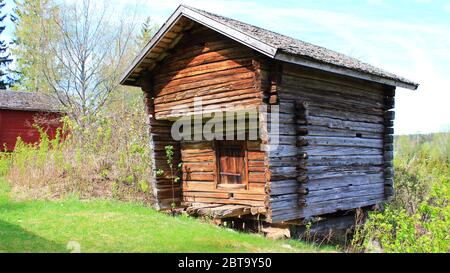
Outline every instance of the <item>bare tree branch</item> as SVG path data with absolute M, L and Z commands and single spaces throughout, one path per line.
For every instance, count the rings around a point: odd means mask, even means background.
M 87 118 L 88 123 L 91 116 L 99 112 L 105 104 L 111 93 L 118 88 L 118 81 L 127 51 L 132 44 L 135 26 L 134 21 L 116 20 L 120 16 L 111 16 L 106 6 L 102 6 L 91 0 L 84 0 L 71 6 L 64 7 L 61 11 L 61 17 L 54 19 L 57 27 L 58 39 L 49 38 L 49 51 L 55 58 L 50 62 L 45 61 L 44 70 L 45 77 L 56 96 L 64 106 L 68 107 L 71 114 L 80 125 Z

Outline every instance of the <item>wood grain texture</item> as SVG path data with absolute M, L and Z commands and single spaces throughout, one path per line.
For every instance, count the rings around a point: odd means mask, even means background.
M 276 150 L 269 152 L 271 176 L 268 191 L 270 195 L 269 202 L 268 221 L 279 222 L 331 213 L 342 210 L 372 205 L 386 200 L 386 196 L 392 194 L 391 186 L 392 170 L 388 162 L 392 162 L 392 130 L 394 114 L 391 110 L 393 106 L 393 90 L 381 85 L 290 65 L 283 65 L 281 80 L 277 86 L 280 108 L 282 113 L 280 119 L 280 131 L 283 136 L 295 135 L 296 142 L 284 137 L 282 144 L 278 145 Z
M 222 146 L 210 141 L 201 141 L 197 142 L 181 142 L 181 159 L 183 163 L 182 172 L 183 172 L 182 179 L 183 202 L 187 205 L 192 205 L 192 203 L 209 204 L 229 204 L 254 206 L 264 212 L 266 207 L 265 179 L 264 172 L 265 168 L 264 161 L 265 153 L 259 150 L 261 145 L 256 141 L 249 141 L 242 148 L 238 155 L 247 154 L 248 169 L 245 165 L 236 164 L 235 158 L 231 158 L 234 153 L 230 154 L 226 153 L 220 153 L 217 148 L 226 149 L 227 145 Z M 226 185 L 239 185 L 238 181 L 233 177 L 229 178 L 225 173 L 238 173 L 244 176 L 243 172 L 248 172 L 248 177 L 242 185 L 244 187 L 226 187 Z M 242 167 L 242 169 L 234 169 L 237 167 Z
M 155 117 L 158 119 L 175 118 L 179 116 L 195 113 L 194 104 L 194 98 L 201 99 L 203 107 L 211 107 L 217 111 L 237 109 L 245 109 L 262 104 L 263 95 L 255 82 L 256 78 L 253 62 L 255 53 L 250 49 L 209 29 L 196 25 L 181 39 L 176 47 L 172 50 L 170 55 L 165 58 L 152 73 L 155 98 Z
M 181 178 L 182 182 L 176 190 L 178 200 L 198 214 L 215 211 L 217 215 L 235 215 L 239 212 L 248 213 L 248 207 L 264 214 L 267 222 L 282 222 L 372 205 L 386 200 L 393 195 L 393 148 L 395 88 L 380 84 L 271 60 L 209 29 L 195 25 L 189 30 L 184 29 L 183 34 L 176 47 L 172 48 L 157 64 L 148 80 L 151 87 L 147 93 L 146 100 L 149 109 L 152 155 L 155 169 L 168 169 L 163 157 L 165 145 L 174 145 L 176 149 L 175 159 L 183 163 Z M 205 112 L 232 111 L 254 107 L 260 105 L 279 106 L 279 124 L 269 123 L 274 114 L 269 106 L 268 116 L 259 115 L 260 129 L 260 140 L 246 143 L 245 148 L 224 152 L 216 146 L 215 141 L 192 141 L 172 142 L 170 136 L 171 120 L 184 115 L 204 114 Z M 170 176 L 154 177 L 155 193 L 161 205 L 169 204 L 171 191 Z M 209 110 L 197 111 L 194 107 L 194 98 L 201 98 L 204 106 L 208 106 Z M 278 126 L 279 134 L 272 132 Z

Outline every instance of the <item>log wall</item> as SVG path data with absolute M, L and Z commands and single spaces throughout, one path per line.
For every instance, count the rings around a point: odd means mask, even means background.
M 270 187 L 283 190 L 270 192 L 271 202 L 268 217 L 273 222 L 277 222 L 303 218 L 376 204 L 383 201 L 393 193 L 392 184 L 392 155 L 393 112 L 389 111 L 393 106 L 394 89 L 378 84 L 343 77 L 287 64 L 283 64 L 280 79 L 277 87 L 280 110 L 280 129 L 282 142 L 270 157 L 271 180 Z
M 153 72 L 153 82 L 155 94 L 155 115 L 157 119 L 166 119 L 194 113 L 194 98 L 201 98 L 203 106 L 213 108 L 208 111 L 217 111 L 221 109 L 237 110 L 261 104 L 261 92 L 255 85 L 255 76 L 253 62 L 255 54 L 253 50 L 200 25 L 196 25 L 185 34 L 178 44 Z M 181 110 L 186 112 L 181 115 L 176 112 Z
M 170 132 L 170 127 L 175 119 L 179 117 L 210 112 L 245 110 L 263 104 L 263 96 L 255 72 L 254 51 L 207 28 L 195 24 L 183 33 L 183 37 L 173 49 L 167 52 L 167 56 L 152 70 L 148 77 L 140 77 L 148 80 L 149 87 L 143 88 L 147 95 L 147 105 L 149 113 L 150 133 L 152 144 L 153 171 L 168 169 L 164 149 L 165 145 L 174 145 L 176 159 L 183 163 L 181 177 L 183 182 L 176 186 L 177 201 L 182 201 L 183 205 L 202 204 L 235 204 L 253 206 L 253 212 L 265 213 L 266 208 L 265 181 L 265 154 L 261 149 L 259 141 L 247 143 L 248 151 L 248 190 L 232 189 L 218 189 L 216 185 L 216 160 L 213 141 L 198 141 L 196 132 L 184 133 L 183 137 L 190 135 L 195 141 L 173 142 Z M 169 177 L 155 175 L 153 179 L 155 196 L 161 208 L 168 208 L 171 202 L 171 186 Z M 201 98 L 203 108 L 201 113 L 194 112 L 194 98 Z M 207 121 L 207 117 L 203 117 L 203 122 Z
M 167 209 L 171 208 L 174 201 L 176 205 L 179 205 L 181 201 L 181 185 L 173 183 L 170 167 L 167 162 L 165 147 L 171 144 L 174 148 L 174 166 L 178 165 L 180 161 L 180 143 L 172 140 L 171 131 L 172 122 L 168 120 L 158 120 L 155 118 L 154 103 L 154 98 L 152 84 L 150 80 L 150 75 L 143 75 L 141 87 L 144 93 L 144 103 L 146 107 L 146 111 L 148 116 L 148 125 L 150 146 L 151 170 L 150 182 L 153 193 L 154 200 L 154 204 L 157 209 Z M 158 170 L 164 171 L 164 175 L 158 175 Z
M 175 164 L 183 162 L 182 181 L 176 188 L 176 201 L 185 205 L 200 204 L 228 204 L 247 205 L 264 214 L 271 223 L 298 219 L 376 204 L 385 200 L 393 195 L 393 112 L 395 88 L 270 60 L 242 45 L 202 26 L 195 24 L 184 33 L 178 45 L 166 53 L 165 57 L 148 76 L 142 76 L 149 119 L 154 174 L 151 180 L 159 208 L 168 208 L 172 202 L 172 190 L 170 177 L 155 175 L 160 168 L 168 173 L 164 147 L 172 144 L 175 148 Z M 274 124 L 270 124 L 271 108 L 267 117 L 259 115 L 259 121 L 269 120 L 268 126 L 259 128 L 263 133 L 260 140 L 247 143 L 248 151 L 249 180 L 248 189 L 219 189 L 216 184 L 217 170 L 214 141 L 172 141 L 170 130 L 172 120 L 182 116 L 197 114 L 194 110 L 194 98 L 202 98 L 203 107 L 210 108 L 201 112 L 236 111 L 262 105 L 279 107 L 279 133 L 273 133 Z

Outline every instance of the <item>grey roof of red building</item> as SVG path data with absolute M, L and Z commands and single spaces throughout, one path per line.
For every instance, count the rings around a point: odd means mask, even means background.
M 59 112 L 63 112 L 63 108 L 61 104 L 58 99 L 48 94 L 41 93 L 27 92 L 16 91 L 6 90 L 0 90 L 0 109 L 27 111 Z

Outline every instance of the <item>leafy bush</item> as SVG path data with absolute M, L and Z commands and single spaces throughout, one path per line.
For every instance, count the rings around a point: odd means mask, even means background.
M 378 242 L 384 252 L 450 252 L 450 188 L 449 184 L 450 180 L 450 133 L 443 134 L 404 136 L 397 137 L 395 143 L 395 183 L 396 193 L 394 199 L 385 208 L 384 212 L 372 212 L 364 226 L 357 229 L 353 242 L 354 247 L 358 250 L 370 250 L 374 242 Z

